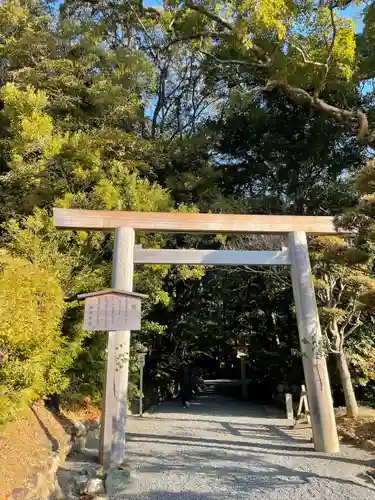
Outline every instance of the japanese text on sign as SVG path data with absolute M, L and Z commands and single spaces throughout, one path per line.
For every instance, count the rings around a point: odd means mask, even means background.
M 84 326 L 84 330 L 101 331 L 139 330 L 141 327 L 141 301 L 135 298 L 112 294 L 107 294 L 100 296 L 87 298 L 85 301 Z

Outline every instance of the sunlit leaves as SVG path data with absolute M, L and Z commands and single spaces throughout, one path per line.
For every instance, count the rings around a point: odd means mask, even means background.
M 354 24 L 351 20 L 347 19 L 344 23 L 339 23 L 339 18 L 336 18 L 336 34 L 333 43 L 332 58 L 334 63 L 337 67 L 337 72 L 340 76 L 342 75 L 346 80 L 350 79 L 353 73 L 355 61 L 355 54 L 356 48 Z
M 14 70 L 20 63 L 25 65 L 32 64 L 46 56 L 48 51 L 47 47 L 53 44 L 53 38 L 47 29 L 47 16 L 40 12 L 38 12 L 36 5 L 33 14 L 26 3 L 19 0 L 6 0 L 0 3 L 0 55 L 2 60 L 1 69 L 1 73 Z
M 296 82 L 300 85 L 312 85 L 319 90 L 326 82 L 339 80 L 348 81 L 352 76 L 355 66 L 355 53 L 356 49 L 354 24 L 351 19 L 347 19 L 330 8 L 322 6 L 310 10 L 299 19 L 300 25 L 296 31 L 292 29 L 288 37 L 289 48 L 287 53 L 295 60 L 288 60 L 287 65 L 291 73 L 296 66 L 302 68 L 305 75 L 301 74 Z
M 360 196 L 359 201 L 356 207 L 345 214 L 339 219 L 339 224 L 357 232 L 357 236 L 358 244 L 373 256 L 375 253 L 374 241 L 375 243 L 375 164 L 372 158 L 359 170 L 356 177 L 355 186 L 358 191 Z
M 30 399 L 66 388 L 68 381 L 63 372 L 69 368 L 69 354 L 65 351 L 66 345 L 59 328 L 65 307 L 61 288 L 53 275 L 27 260 L 12 256 L 4 250 L 0 250 L 0 314 L 2 319 L 0 327 L 0 350 L 2 354 L 2 362 L 0 366 L 0 419 L 1 423 L 13 416 L 17 408 L 28 403 Z
M 375 160 L 373 159 L 367 162 L 359 171 L 356 178 L 355 186 L 362 195 L 371 194 L 375 193 Z
M 313 87 L 318 94 L 329 81 L 338 81 L 349 82 L 356 67 L 356 47 L 354 23 L 339 11 L 340 5 L 332 5 L 328 2 L 264 0 L 255 1 L 249 0 L 238 0 L 229 2 L 192 2 L 188 1 L 176 4 L 174 8 L 174 16 L 185 21 L 181 24 L 175 23 L 175 35 L 185 40 L 191 36 L 191 43 L 196 44 L 198 49 L 203 40 L 210 39 L 210 50 L 217 54 L 219 46 L 225 49 L 219 51 L 222 59 L 233 59 L 233 49 L 246 60 L 248 64 L 261 62 L 273 79 L 288 80 L 294 84 L 309 88 Z M 199 40 L 191 35 L 202 34 Z
M 258 1 L 244 0 L 233 2 L 237 6 L 238 14 L 248 21 L 249 24 L 255 35 L 260 35 L 262 36 L 266 33 L 274 33 L 278 39 L 283 39 L 289 26 L 290 16 L 291 16 L 290 3 L 283 0 L 262 0 Z
M 370 277 L 371 263 L 370 256 L 361 249 L 355 247 L 352 241 L 336 236 L 322 237 L 314 238 L 311 245 L 311 256 L 313 264 L 314 284 L 319 301 L 319 312 L 328 350 L 334 352 L 343 351 L 345 339 L 359 328 L 362 323 L 361 319 L 371 312 L 375 305 L 375 280 Z

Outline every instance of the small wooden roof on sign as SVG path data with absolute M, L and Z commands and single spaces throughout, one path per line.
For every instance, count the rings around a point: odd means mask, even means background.
M 107 289 L 100 291 L 86 293 L 77 295 L 77 298 L 82 299 L 91 297 L 95 297 L 110 294 L 115 294 L 119 295 L 132 297 L 141 299 L 145 299 L 148 298 L 148 295 L 138 293 L 134 292 L 121 290 L 113 288 L 109 289 Z

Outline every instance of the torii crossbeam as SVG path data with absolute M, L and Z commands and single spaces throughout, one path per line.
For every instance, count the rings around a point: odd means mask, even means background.
M 135 231 L 152 232 L 168 232 L 205 233 L 240 233 L 281 234 L 296 231 L 302 231 L 310 235 L 332 235 L 337 233 L 331 216 L 305 216 L 271 215 L 213 214 L 201 213 L 182 213 L 136 212 L 66 209 L 54 208 L 54 219 L 56 227 L 67 229 L 74 229 L 104 231 L 112 231 L 119 227 L 132 227 Z
M 104 211 L 54 208 L 54 221 L 57 228 L 68 230 L 116 231 L 113 262 L 112 287 L 131 292 L 134 263 L 141 264 L 158 263 L 202 265 L 290 265 L 305 378 L 310 406 L 314 445 L 316 451 L 334 453 L 340 451 L 326 361 L 320 350 L 321 333 L 309 258 L 306 235 L 337 235 L 332 216 L 306 216 L 168 213 Z M 123 462 L 125 454 L 125 433 L 130 332 L 109 332 L 106 390 L 102 428 L 103 462 L 118 465 Z M 148 232 L 228 233 L 288 234 L 288 250 L 256 252 L 252 251 L 172 250 L 134 249 L 135 231 Z M 120 369 L 114 369 L 116 352 L 126 361 Z M 117 394 L 113 397 L 113 387 L 116 387 Z

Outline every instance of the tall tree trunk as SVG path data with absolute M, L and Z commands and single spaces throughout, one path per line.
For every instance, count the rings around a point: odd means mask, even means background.
M 345 354 L 342 350 L 339 354 L 335 354 L 336 361 L 340 374 L 341 381 L 344 393 L 345 401 L 347 412 L 347 416 L 351 418 L 357 418 L 358 414 L 358 407 L 348 366 Z

